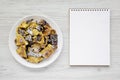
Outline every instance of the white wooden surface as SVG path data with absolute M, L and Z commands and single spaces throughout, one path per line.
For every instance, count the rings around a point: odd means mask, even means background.
M 120 80 L 120 0 L 0 0 L 0 80 L 34 80 L 32 79 L 38 80 L 36 79 L 43 80 L 51 80 L 49 79 L 56 80 L 67 80 L 65 79 L 74 80 L 72 79 L 79 80 Z M 70 8 L 110 8 L 111 10 L 111 66 L 109 67 L 86 67 L 88 66 L 82 67 L 70 67 L 68 61 L 69 63 L 69 51 L 68 49 L 69 45 L 68 41 L 69 37 L 68 15 L 68 9 Z M 59 25 L 61 30 L 62 30 L 64 38 L 64 44 L 62 52 L 58 59 L 51 65 L 45 68 L 39 69 L 31 69 L 24 67 L 15 61 L 10 52 L 8 46 L 8 35 L 13 24 L 16 23 L 17 20 L 26 15 L 35 14 L 39 14 L 42 13 L 49 16 L 50 17 Z

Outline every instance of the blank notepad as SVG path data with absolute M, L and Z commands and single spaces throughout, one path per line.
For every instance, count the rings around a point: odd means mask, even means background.
M 108 9 L 88 9 L 84 8 L 86 9 L 70 9 L 70 65 L 102 65 L 110 65 L 110 10 Z

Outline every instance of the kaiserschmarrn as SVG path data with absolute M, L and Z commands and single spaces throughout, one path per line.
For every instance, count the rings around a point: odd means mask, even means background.
M 16 52 L 23 58 L 29 62 L 34 63 L 38 63 L 44 60 L 45 59 L 49 58 L 55 51 L 57 49 L 58 37 L 58 36 L 56 32 L 52 27 L 52 26 L 49 25 L 49 23 L 42 19 L 39 21 L 32 19 L 24 21 L 17 27 L 16 32 L 16 34 L 15 43 L 17 47 Z

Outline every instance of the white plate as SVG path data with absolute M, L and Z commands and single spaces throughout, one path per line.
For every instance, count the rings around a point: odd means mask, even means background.
M 18 62 L 27 67 L 34 68 L 38 68 L 45 67 L 54 62 L 58 57 L 59 56 L 62 49 L 63 44 L 63 40 L 62 33 L 59 28 L 58 26 L 54 21 L 47 17 L 42 15 L 38 16 L 40 15 L 29 15 L 31 16 L 27 16 L 19 20 L 12 28 L 9 35 L 9 48 L 13 56 Z M 17 48 L 14 41 L 15 39 L 16 33 L 16 29 L 20 23 L 24 20 L 30 20 L 28 19 L 33 19 L 38 20 L 43 19 L 47 21 L 53 29 L 55 29 L 58 35 L 58 47 L 54 54 L 51 55 L 48 59 L 44 60 L 41 62 L 37 64 L 32 63 L 28 62 L 20 56 L 17 54 L 16 49 Z

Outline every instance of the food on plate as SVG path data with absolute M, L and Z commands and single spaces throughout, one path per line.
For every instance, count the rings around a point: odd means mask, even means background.
M 17 47 L 16 52 L 23 58 L 27 61 L 33 63 L 38 63 L 48 58 L 54 53 L 58 46 L 57 47 L 58 40 L 58 36 L 56 32 L 57 31 L 53 29 L 52 26 L 49 25 L 49 23 L 42 19 L 39 21 L 32 19 L 24 21 L 17 27 L 16 32 L 15 43 Z

